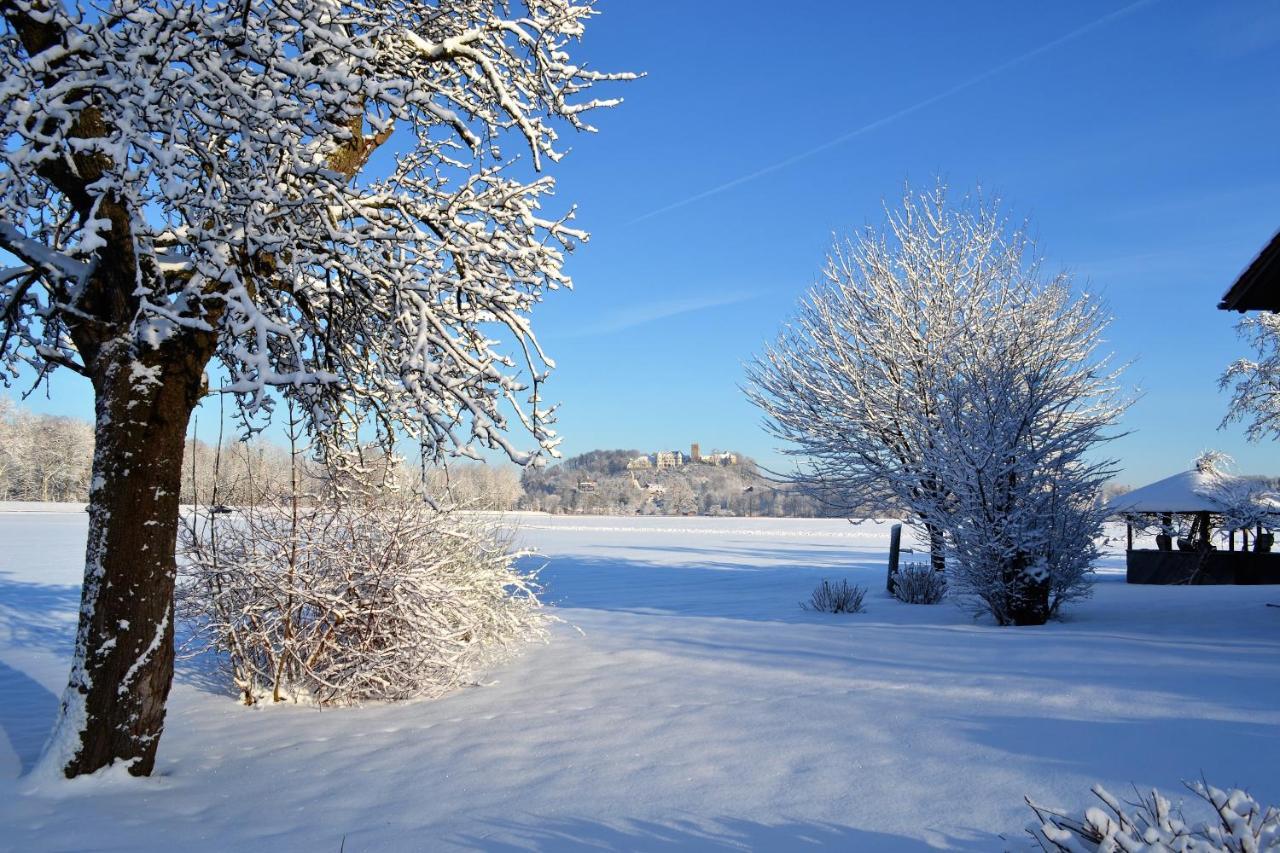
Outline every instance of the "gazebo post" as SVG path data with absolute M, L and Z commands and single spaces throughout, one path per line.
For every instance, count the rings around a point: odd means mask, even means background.
M 1229 551 L 1234 552 L 1235 550 L 1235 529 L 1229 531 Z
M 1127 551 L 1133 551 L 1133 531 L 1132 522 L 1126 519 L 1127 537 Z
M 1210 512 L 1199 512 L 1200 530 L 1200 540 L 1203 545 L 1207 546 L 1211 545 L 1210 526 Z

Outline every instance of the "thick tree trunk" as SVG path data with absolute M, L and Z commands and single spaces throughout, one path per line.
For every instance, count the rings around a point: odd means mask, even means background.
M 945 572 L 945 543 L 942 529 L 931 524 L 926 525 L 930 547 L 930 559 L 933 570 L 939 572 Z
M 1009 622 L 1016 626 L 1044 625 L 1050 616 L 1050 601 L 1051 583 L 1047 572 L 1034 570 L 1029 555 L 1018 553 L 1004 571 L 1008 598 L 1008 609 L 1006 615 Z
M 61 714 L 43 761 L 56 764 L 68 778 L 93 771 L 123 761 L 132 775 L 150 775 L 165 717 L 165 704 L 173 676 L 175 556 L 184 437 L 189 417 L 200 396 L 203 371 L 209 354 L 200 347 L 165 353 L 146 348 L 140 354 L 130 340 L 106 341 L 93 359 L 92 378 L 96 396 L 95 447 L 85 576 L 72 672 L 62 702 Z

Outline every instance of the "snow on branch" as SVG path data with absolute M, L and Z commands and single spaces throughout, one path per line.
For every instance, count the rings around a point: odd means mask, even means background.
M 1037 819 L 1026 830 L 1036 848 L 1045 853 L 1085 853 L 1157 851 L 1178 851 L 1182 853 L 1264 853 L 1280 849 L 1280 809 L 1262 806 L 1245 791 L 1237 789 L 1224 790 L 1200 781 L 1185 785 L 1213 816 L 1209 820 L 1193 821 L 1181 809 L 1155 789 L 1147 797 L 1136 791 L 1136 802 L 1123 801 L 1098 784 L 1091 791 L 1102 805 L 1089 807 L 1081 814 L 1070 814 L 1042 806 L 1026 799 Z
M 521 463 L 554 451 L 553 410 L 539 398 L 551 366 L 531 330 L 530 313 L 548 292 L 571 286 L 563 257 L 588 236 L 569 224 L 574 211 L 544 212 L 555 185 L 549 177 L 523 177 L 522 152 L 536 169 L 561 157 L 560 128 L 591 131 L 585 116 L 618 100 L 590 96 L 594 86 L 637 76 L 594 71 L 572 57 L 595 9 L 575 0 L 408 2 L 337 7 L 324 0 L 204 3 L 114 0 L 92 14 L 39 0 L 3 0 L 0 11 L 14 35 L 0 44 L 0 244 L 27 264 L 31 275 L 6 276 L 0 287 L 0 314 L 8 323 L 5 363 L 68 364 L 74 350 L 90 373 L 104 340 L 126 340 L 137 354 L 163 346 L 191 349 L 206 336 L 233 378 L 229 387 L 249 415 L 270 413 L 272 388 L 304 405 L 319 432 L 337 430 L 357 415 L 406 433 L 431 453 L 475 454 L 478 447 L 499 448 Z M 536 449 L 523 451 L 504 434 L 514 425 L 531 435 Z
M 1254 358 L 1241 358 L 1230 364 L 1220 379 L 1220 389 L 1230 391 L 1232 395 L 1229 410 L 1223 421 L 1223 426 L 1236 422 L 1245 424 L 1247 438 L 1254 442 L 1280 437 L 1280 314 L 1262 313 L 1241 319 L 1237 327 L 1238 334 L 1253 346 Z

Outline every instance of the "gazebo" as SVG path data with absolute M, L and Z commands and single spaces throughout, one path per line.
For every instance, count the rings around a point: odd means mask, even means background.
M 1255 480 L 1224 473 L 1204 464 L 1114 498 L 1107 507 L 1112 514 L 1124 518 L 1127 528 L 1126 571 L 1127 582 L 1137 584 L 1249 584 L 1280 583 L 1280 553 L 1270 553 L 1275 539 L 1268 524 L 1257 519 L 1269 516 L 1280 518 L 1280 505 L 1274 495 L 1261 494 Z M 1134 548 L 1134 529 L 1159 529 L 1154 548 Z M 1226 534 L 1225 550 L 1214 543 L 1214 531 Z M 1250 517 L 1247 527 L 1241 520 Z

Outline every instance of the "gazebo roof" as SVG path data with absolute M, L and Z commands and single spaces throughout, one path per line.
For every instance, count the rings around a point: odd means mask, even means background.
M 1233 475 L 1191 469 L 1174 475 L 1117 497 L 1108 503 L 1107 510 L 1111 513 L 1166 513 L 1221 512 L 1224 508 L 1221 502 L 1212 497 L 1212 493 L 1233 482 L 1242 479 Z

